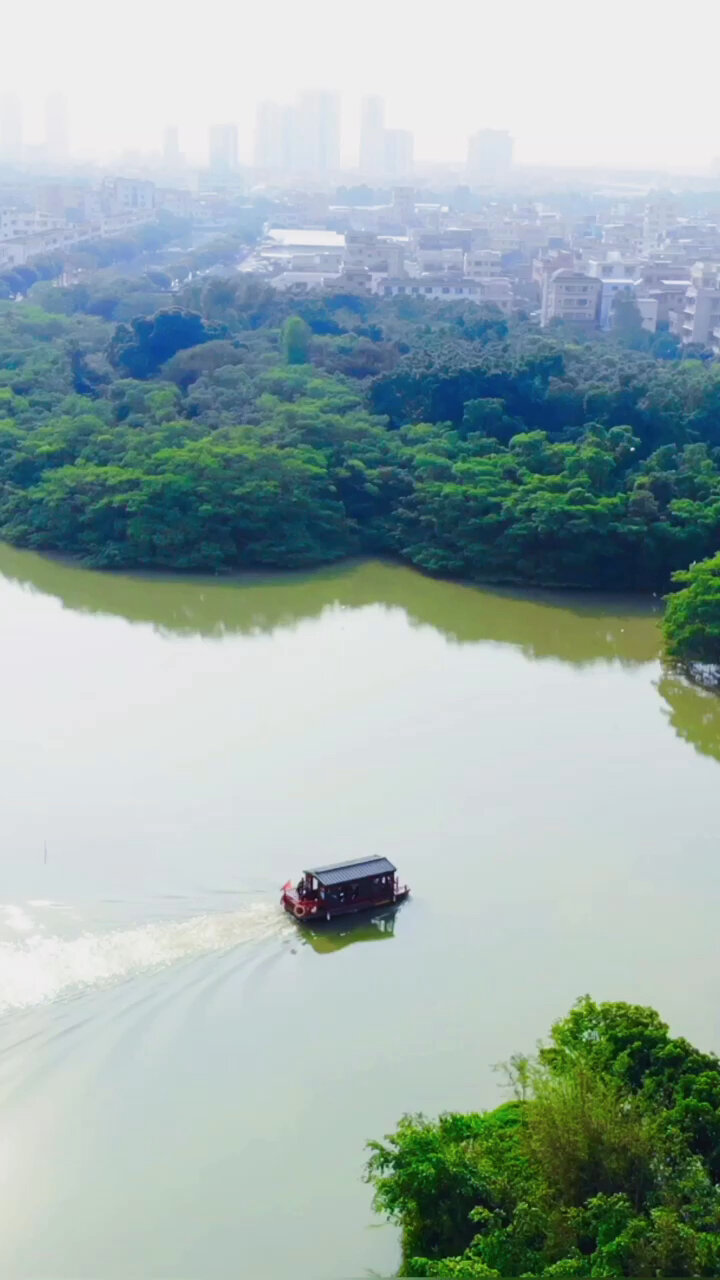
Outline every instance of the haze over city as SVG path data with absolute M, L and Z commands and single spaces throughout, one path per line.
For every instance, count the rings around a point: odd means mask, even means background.
M 677 6 L 640 0 L 630 5 L 611 0 L 586 24 L 570 0 L 553 0 L 542 6 L 475 6 L 454 1 L 431 13 L 372 0 L 353 13 L 325 0 L 243 7 L 212 0 L 199 9 L 185 2 L 130 0 L 110 19 L 107 7 L 82 0 L 43 8 L 41 42 L 37 40 L 37 9 L 16 7 L 6 20 L 8 46 L 33 49 L 31 65 L 23 58 L 4 68 L 0 92 L 19 97 L 26 140 L 30 145 L 43 141 L 43 95 L 58 89 L 67 96 L 73 155 L 102 160 L 126 151 L 160 152 L 165 126 L 178 125 L 181 149 L 194 164 L 207 157 L 207 127 L 224 120 L 237 124 L 239 162 L 252 161 L 255 111 L 264 99 L 290 103 L 299 92 L 318 88 L 342 95 L 341 163 L 349 169 L 358 165 L 361 96 L 381 94 L 392 126 L 413 131 L 417 162 L 460 163 L 465 158 L 468 134 L 480 128 L 507 128 L 515 140 L 515 162 L 521 165 L 608 165 L 676 168 L 681 171 L 706 171 L 720 145 L 714 76 L 697 74 L 693 59 L 698 37 L 679 40 Z M 692 13 L 703 48 L 713 48 L 720 33 L 720 14 L 714 0 L 699 0 Z M 682 80 L 692 83 L 692 94 L 677 91 Z

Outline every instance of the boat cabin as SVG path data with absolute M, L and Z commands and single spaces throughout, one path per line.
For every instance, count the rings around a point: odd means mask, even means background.
M 395 867 L 386 857 L 374 856 L 369 858 L 344 862 L 305 870 L 296 886 L 289 881 L 283 888 L 282 904 L 299 920 L 307 918 L 329 920 L 336 916 L 398 902 L 408 894 L 408 888 L 399 884 Z

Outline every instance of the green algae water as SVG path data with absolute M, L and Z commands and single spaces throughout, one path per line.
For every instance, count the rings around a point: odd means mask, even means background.
M 657 601 L 494 591 L 430 580 L 406 568 L 366 561 L 308 575 L 232 581 L 100 574 L 13 549 L 0 547 L 1 702 L 0 1017 L 0 1270 L 5 1276 L 121 1279 L 130 1276 L 320 1280 L 392 1273 L 400 1257 L 396 1232 L 374 1218 L 362 1173 L 365 1140 L 389 1131 L 403 1111 L 482 1108 L 503 1100 L 493 1064 L 534 1043 L 580 994 L 650 1003 L 695 1044 L 720 1050 L 717 865 L 720 848 L 720 700 L 691 688 L 660 669 Z M 371 853 L 389 855 L 414 893 L 398 913 L 305 934 L 278 910 L 279 886 L 307 865 Z

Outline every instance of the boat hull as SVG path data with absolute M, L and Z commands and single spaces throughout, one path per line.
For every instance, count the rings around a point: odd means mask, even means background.
M 365 914 L 397 905 L 406 900 L 410 892 L 408 886 L 403 886 L 391 896 L 380 899 L 367 899 L 344 904 L 301 901 L 293 891 L 283 890 L 282 903 L 285 910 L 300 924 L 317 925 L 351 915 Z

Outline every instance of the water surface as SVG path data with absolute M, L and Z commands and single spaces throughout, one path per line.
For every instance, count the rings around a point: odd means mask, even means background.
M 403 1111 L 492 1106 L 502 1098 L 492 1064 L 534 1043 L 579 994 L 649 1002 L 702 1048 L 720 1049 L 716 950 L 720 701 L 661 673 L 654 602 L 488 591 L 426 579 L 406 568 L 365 562 L 308 575 L 236 582 L 103 575 L 0 547 L 2 862 L 0 866 L 0 1272 L 19 1277 L 235 1276 L 320 1278 L 389 1274 L 398 1262 L 396 1233 L 373 1218 L 362 1172 L 364 1140 L 389 1130 Z M 307 865 L 375 852 L 392 857 L 414 892 L 397 914 L 324 935 L 303 934 L 277 909 L 278 885 Z

